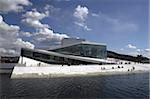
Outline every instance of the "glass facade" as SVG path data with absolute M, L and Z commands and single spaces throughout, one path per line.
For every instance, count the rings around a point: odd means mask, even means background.
M 53 50 L 53 51 L 64 54 L 73 55 L 86 57 L 95 58 L 103 59 L 107 58 L 107 54 L 106 47 L 105 45 L 100 45 L 86 44 L 77 44 L 79 45 L 75 45 L 67 47 L 57 49 Z
M 105 45 L 83 44 L 82 43 L 80 44 L 74 45 L 66 47 L 55 49 L 50 51 L 55 52 L 57 53 L 55 53 L 43 52 L 37 50 L 25 49 L 21 49 L 21 56 L 23 56 L 34 59 L 40 61 L 52 64 L 66 64 L 71 65 L 75 64 L 73 65 L 84 64 L 94 64 L 98 62 L 95 62 L 87 60 L 80 60 L 76 58 L 70 57 L 65 57 L 65 55 L 69 55 L 85 57 L 94 58 L 102 59 L 106 59 L 107 57 L 107 52 L 106 47 Z M 57 54 L 60 53 L 62 54 Z
M 87 64 L 92 64 L 89 62 L 87 62 L 79 60 L 72 59 L 58 56 L 52 55 L 47 54 L 34 51 L 35 50 L 32 50 L 28 49 L 30 50 L 26 49 L 21 49 L 21 56 L 23 56 L 33 59 L 47 63 L 54 64 L 63 64 L 72 65 Z
M 42 53 L 37 52 L 33 50 L 23 49 L 21 51 L 21 56 L 23 56 L 37 60 L 42 61 L 48 63 L 55 63 L 59 64 L 60 63 L 64 63 L 64 58 L 63 57 L 53 56 L 55 55 L 50 55 Z

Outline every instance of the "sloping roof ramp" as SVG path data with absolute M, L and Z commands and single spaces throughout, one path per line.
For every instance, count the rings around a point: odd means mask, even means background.
M 114 63 L 116 62 L 106 60 L 104 59 L 100 59 L 94 58 L 84 57 L 71 55 L 61 54 L 56 52 L 43 50 L 39 49 L 34 49 L 22 48 L 22 50 L 28 50 L 29 52 L 29 50 L 33 52 L 36 52 L 44 54 L 51 55 L 55 56 L 62 57 L 75 60 L 81 61 L 88 62 L 96 64 L 103 63 L 107 63 L 112 64 L 110 63 Z

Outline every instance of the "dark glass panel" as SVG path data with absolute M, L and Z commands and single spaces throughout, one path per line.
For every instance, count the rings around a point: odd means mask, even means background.
M 98 45 L 86 44 L 78 44 L 80 45 L 75 45 L 63 48 L 62 48 L 55 50 L 54 51 L 65 54 L 74 55 L 86 57 L 97 58 L 106 58 L 107 56 L 106 50 L 106 46 L 102 45 Z

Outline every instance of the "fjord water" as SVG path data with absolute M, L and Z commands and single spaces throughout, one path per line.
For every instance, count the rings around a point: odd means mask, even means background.
M 138 73 L 140 74 L 121 75 L 101 76 L 81 77 L 74 77 L 60 78 L 56 78 L 28 79 L 11 79 L 10 80 L 9 75 L 0 75 L 0 93 L 1 99 L 10 98 L 23 98 L 27 99 L 32 98 L 78 98 L 126 98 L 136 98 L 134 99 L 140 98 L 149 99 L 149 73 Z

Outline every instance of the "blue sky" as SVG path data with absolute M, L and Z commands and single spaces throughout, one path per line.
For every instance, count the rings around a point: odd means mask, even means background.
M 142 54 L 145 56 L 150 56 L 149 52 L 150 50 L 149 46 L 148 15 L 148 0 L 21 0 L 23 1 L 15 0 L 10 0 L 9 3 L 3 0 L 0 1 L 0 5 L 4 4 L 11 5 L 15 4 L 15 7 L 4 6 L 0 7 L 0 14 L 3 19 L 2 21 L 10 27 L 13 26 L 18 26 L 19 28 L 13 36 L 17 40 L 13 43 L 16 47 L 29 46 L 38 48 L 41 47 L 48 47 L 54 44 L 59 44 L 61 39 L 65 37 L 76 37 L 83 38 L 87 40 L 102 43 L 107 43 L 107 49 L 115 51 L 122 53 L 133 55 Z M 5 43 L 5 47 L 1 42 L 0 46 L 2 51 L 0 51 L 5 53 L 4 48 L 13 50 L 16 48 L 8 47 Z M 1 38 L 5 33 L 1 32 Z M 13 1 L 20 1 L 17 3 Z M 5 10 L 5 7 L 8 9 L 9 10 Z M 19 8 L 20 5 L 23 8 Z M 9 42 L 8 45 L 12 45 Z M 6 38 L 8 41 L 7 35 Z

